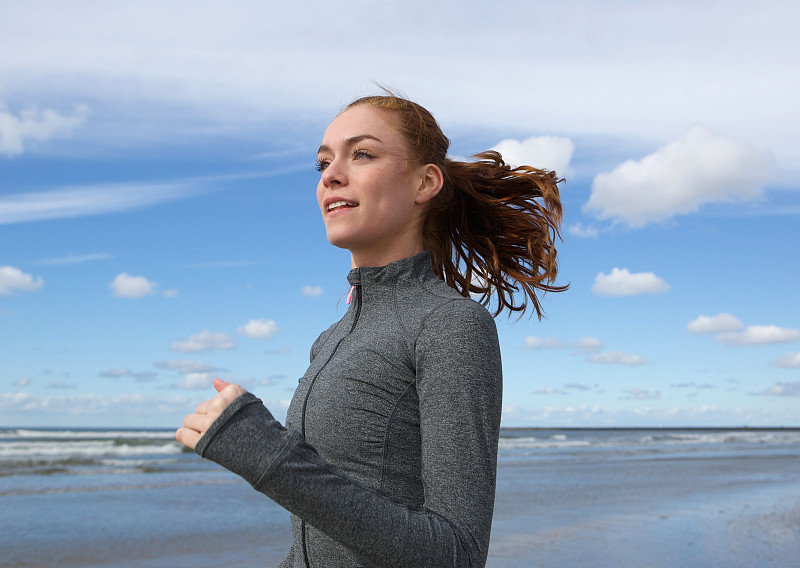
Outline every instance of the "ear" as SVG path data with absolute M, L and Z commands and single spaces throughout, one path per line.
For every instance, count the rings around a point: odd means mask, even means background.
M 428 202 L 438 194 L 442 188 L 443 184 L 443 175 L 441 169 L 437 166 L 433 164 L 428 164 L 420 167 L 420 180 L 415 199 L 415 203 L 422 204 Z

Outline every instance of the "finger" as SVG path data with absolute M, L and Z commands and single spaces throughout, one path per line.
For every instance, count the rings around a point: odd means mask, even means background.
M 196 412 L 198 414 L 207 414 L 213 410 L 215 402 L 219 395 L 216 395 L 215 397 L 207 400 L 198 405 Z
M 190 414 L 192 415 L 187 415 L 184 421 L 184 427 L 197 432 L 202 435 L 210 427 L 213 422 L 213 417 L 206 414 L 198 415 L 200 414 Z
M 201 437 L 199 433 L 193 430 L 185 428 L 179 428 L 176 432 L 176 437 L 177 441 L 193 450 L 194 450 L 200 438 Z
M 224 399 L 224 406 L 226 407 L 237 398 L 241 395 L 248 391 L 238 385 L 234 384 L 227 384 L 227 386 L 219 392 L 218 397 Z
M 220 392 L 224 389 L 231 384 L 221 379 L 217 378 L 216 377 L 213 381 L 213 385 L 215 389 L 219 392 Z

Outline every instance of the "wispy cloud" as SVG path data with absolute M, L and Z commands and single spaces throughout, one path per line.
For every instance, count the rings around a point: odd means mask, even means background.
M 587 336 L 588 337 L 583 337 L 576 341 L 569 343 L 573 350 L 572 355 L 579 355 L 595 353 L 604 346 L 603 342 L 598 338 Z
M 78 105 L 71 115 L 63 115 L 52 109 L 40 110 L 34 107 L 23 110 L 18 116 L 5 109 L 4 105 L 0 102 L 0 153 L 10 157 L 22 154 L 29 142 L 45 142 L 54 138 L 71 136 L 76 129 L 83 124 L 90 112 L 89 107 L 85 105 Z
M 36 261 L 35 264 L 44 265 L 50 265 L 54 266 L 63 265 L 80 264 L 86 262 L 105 260 L 113 259 L 113 255 L 106 253 L 95 253 L 97 254 L 75 255 L 69 255 L 61 257 Z
M 161 360 L 154 363 L 157 368 L 170 371 L 175 371 L 182 374 L 191 373 L 211 373 L 226 370 L 212 365 L 197 361 L 185 360 Z
M 570 225 L 567 229 L 568 234 L 580 238 L 597 238 L 599 235 L 599 231 L 594 227 L 588 225 L 584 226 L 581 222 L 577 222 Z
M 244 261 L 231 260 L 229 261 L 219 261 L 198 263 L 187 265 L 186 268 L 232 268 L 255 265 L 263 263 L 263 261 L 256 260 Z
M 137 382 L 149 382 L 154 381 L 157 377 L 157 373 L 148 371 L 134 372 L 123 366 L 122 368 L 116 368 L 98 373 L 101 378 L 116 379 L 127 377 L 131 377 L 135 378 Z
M 800 351 L 796 352 L 791 352 L 784 355 L 777 359 L 774 363 L 776 366 L 788 368 L 800 368 Z
M 204 330 L 191 336 L 187 339 L 176 340 L 170 345 L 170 350 L 175 352 L 190 353 L 195 353 L 216 350 L 232 350 L 236 348 L 236 343 L 228 334 L 220 332 L 212 332 L 208 330 Z
M 124 183 L 60 189 L 45 192 L 12 194 L 0 197 L 0 225 L 7 224 L 115 213 L 149 206 L 194 195 L 207 190 L 201 183 L 191 183 L 187 180 L 182 182 L 142 184 Z
M 761 392 L 752 394 L 760 395 L 782 397 L 800 397 L 800 381 L 795 381 L 793 382 L 779 382 Z
M 592 355 L 586 360 L 592 363 L 607 364 L 619 364 L 629 366 L 635 366 L 643 364 L 646 361 L 640 356 L 617 351 L 607 351 Z
M 635 387 L 630 389 L 626 390 L 624 395 L 620 397 L 621 399 L 638 400 L 656 400 L 661 398 L 661 395 L 659 391 L 649 391 L 641 389 Z
M 116 418 L 129 416 L 159 414 L 170 416 L 187 410 L 192 401 L 183 397 L 166 398 L 162 396 L 139 394 L 104 395 L 98 394 L 80 394 L 45 396 L 23 392 L 16 393 L 0 393 L 0 410 L 8 414 L 21 411 L 33 413 L 54 414 L 73 417 L 78 416 L 103 415 L 112 416 Z
M 307 285 L 302 287 L 301 291 L 301 295 L 307 297 L 318 297 L 322 295 L 323 291 L 322 286 L 311 286 Z
M 524 340 L 524 345 L 526 349 L 555 349 L 564 347 L 564 344 L 558 339 L 554 337 L 548 337 L 543 339 L 537 336 L 526 336 Z

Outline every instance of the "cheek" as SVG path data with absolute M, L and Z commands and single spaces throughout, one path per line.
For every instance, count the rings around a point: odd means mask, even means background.
M 316 196 L 317 202 L 321 212 L 322 212 L 323 203 L 324 197 L 324 190 L 323 185 L 321 179 L 316 189 Z

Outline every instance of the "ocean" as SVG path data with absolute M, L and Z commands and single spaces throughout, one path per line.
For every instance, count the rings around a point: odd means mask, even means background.
M 800 567 L 800 429 L 503 429 L 500 440 L 496 505 L 488 567 L 507 567 L 730 567 L 767 568 Z M 291 543 L 287 513 L 234 475 L 182 448 L 174 439 L 173 430 L 25 429 L 0 429 L 0 567 L 107 566 L 138 568 L 150 567 L 277 566 Z

